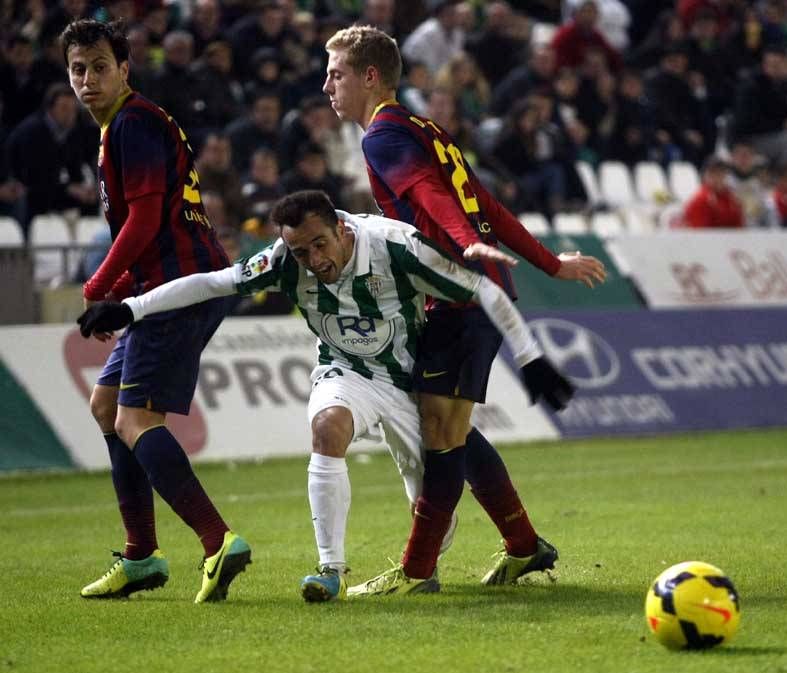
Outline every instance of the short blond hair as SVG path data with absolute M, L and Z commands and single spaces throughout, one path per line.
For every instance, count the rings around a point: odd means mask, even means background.
M 396 89 L 399 85 L 402 69 L 402 62 L 400 53 L 395 40 L 384 32 L 372 26 L 359 26 L 355 25 L 338 31 L 326 42 L 326 51 L 344 51 L 347 55 L 347 63 L 357 73 L 361 73 L 371 66 L 375 67 L 379 73 L 381 83 L 387 88 Z

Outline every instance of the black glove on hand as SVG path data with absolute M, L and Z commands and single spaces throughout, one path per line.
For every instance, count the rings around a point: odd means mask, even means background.
M 111 301 L 100 301 L 90 306 L 77 320 L 83 337 L 88 338 L 95 332 L 111 332 L 122 328 L 134 322 L 133 313 L 127 304 Z
M 544 401 L 557 411 L 564 409 L 575 392 L 575 388 L 551 363 L 546 357 L 539 357 L 521 368 L 522 379 L 529 395 L 531 404 L 535 404 L 543 397 Z

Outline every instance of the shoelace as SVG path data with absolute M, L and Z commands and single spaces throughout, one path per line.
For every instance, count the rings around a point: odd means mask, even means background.
M 111 552 L 113 557 L 117 557 L 118 560 L 114 562 L 110 568 L 102 577 L 102 579 L 108 578 L 115 573 L 119 565 L 122 565 L 124 558 L 121 552 L 116 551 L 112 550 Z
M 387 560 L 388 560 L 392 567 L 379 575 L 378 576 L 367 581 L 365 585 L 368 590 L 379 590 L 386 587 L 389 584 L 397 580 L 399 576 L 404 574 L 403 567 L 400 563 L 395 563 L 389 556 Z

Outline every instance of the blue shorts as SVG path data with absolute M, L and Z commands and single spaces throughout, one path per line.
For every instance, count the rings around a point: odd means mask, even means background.
M 220 324 L 231 304 L 223 297 L 180 309 L 154 314 L 130 326 L 118 340 L 103 369 L 97 383 L 106 386 L 119 386 L 118 404 L 129 407 L 141 407 L 161 413 L 171 412 L 188 415 L 198 377 L 201 353 Z
M 485 401 L 486 391 L 492 364 L 502 342 L 502 336 L 483 310 L 475 307 L 459 309 L 442 308 L 428 313 L 426 324 L 419 340 L 417 358 L 413 374 L 413 384 L 416 391 L 442 396 L 461 398 L 481 403 Z

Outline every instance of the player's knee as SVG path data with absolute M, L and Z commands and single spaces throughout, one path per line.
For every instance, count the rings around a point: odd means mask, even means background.
M 344 457 L 348 446 L 352 438 L 352 417 L 349 411 L 342 408 L 339 413 L 332 408 L 321 412 L 312 420 L 312 449 L 314 453 L 335 457 Z
M 430 450 L 437 450 L 442 451 L 454 448 L 464 444 L 469 428 L 464 418 L 456 418 L 450 414 L 436 413 L 426 410 L 422 410 L 421 423 L 424 445 Z
M 103 432 L 107 433 L 113 431 L 117 412 L 117 407 L 116 400 L 105 392 L 98 389 L 94 389 L 91 395 L 90 402 L 90 410 L 92 415 Z

